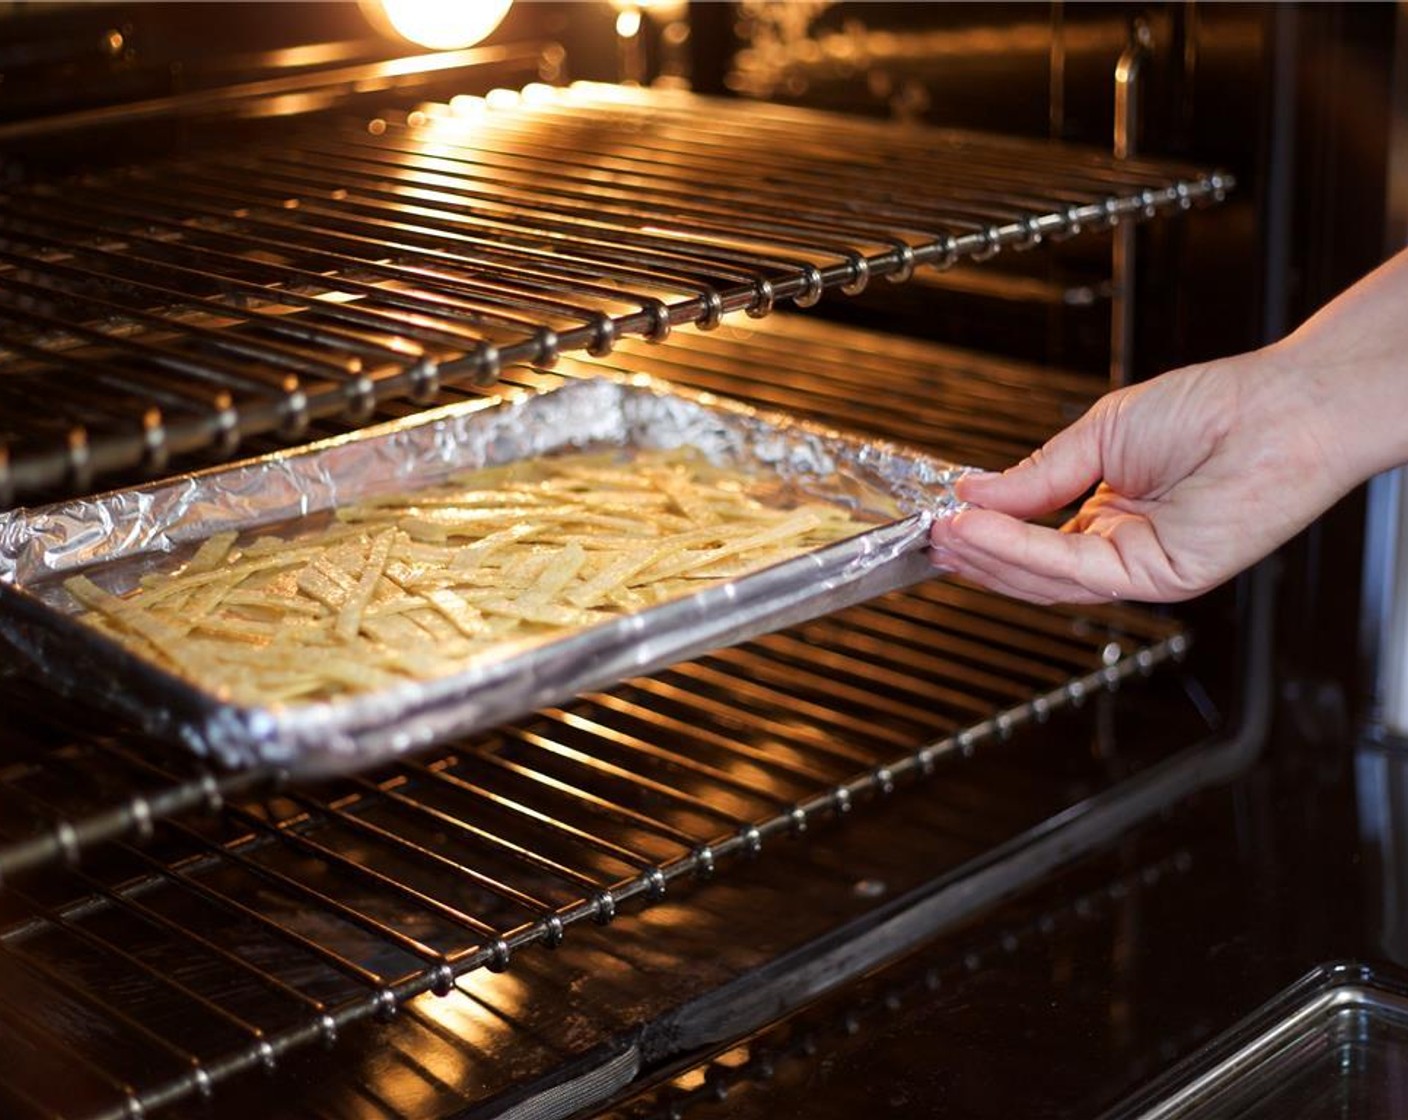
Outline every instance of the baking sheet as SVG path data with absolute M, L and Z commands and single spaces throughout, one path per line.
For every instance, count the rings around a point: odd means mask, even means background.
M 153 732 L 231 767 L 274 766 L 303 774 L 367 766 L 456 734 L 482 729 L 570 697 L 845 606 L 934 574 L 925 550 L 931 520 L 957 508 L 951 485 L 965 468 L 917 453 L 638 378 L 572 383 L 551 392 L 455 406 L 301 449 L 159 483 L 33 510 L 16 510 L 0 519 L 0 633 L 58 688 L 121 710 Z M 61 584 L 79 571 L 114 593 L 129 590 L 144 571 L 172 568 L 210 535 L 320 517 L 344 504 L 431 485 L 461 471 L 563 452 L 603 448 L 670 449 L 683 446 L 698 448 L 715 464 L 771 474 L 798 496 L 839 504 L 875 526 L 846 540 L 644 610 L 474 659 L 452 675 L 324 701 L 255 707 L 232 704 L 134 653 L 74 617 L 82 611 Z

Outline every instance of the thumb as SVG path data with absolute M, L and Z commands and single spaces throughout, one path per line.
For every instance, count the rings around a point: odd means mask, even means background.
M 1006 513 L 1016 518 L 1028 518 L 1067 506 L 1102 478 L 1103 460 L 1098 420 L 1092 410 L 1027 458 L 1002 473 L 979 473 L 966 476 L 956 484 L 955 491 L 960 500 Z

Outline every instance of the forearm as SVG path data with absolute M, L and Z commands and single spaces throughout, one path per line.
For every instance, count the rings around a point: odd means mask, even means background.
M 1286 393 L 1295 395 L 1308 423 L 1324 446 L 1327 458 L 1343 470 L 1342 489 L 1347 489 L 1378 472 L 1408 462 L 1408 252 L 1402 252 L 1338 297 L 1282 342 L 1262 352 L 1286 375 Z

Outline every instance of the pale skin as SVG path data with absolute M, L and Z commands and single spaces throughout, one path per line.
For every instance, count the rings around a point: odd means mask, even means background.
M 1002 473 L 972 475 L 959 483 L 958 496 L 972 508 L 936 523 L 932 535 L 935 564 L 992 589 L 1034 602 L 1180 601 L 1216 587 L 1284 543 L 1352 488 L 1380 471 L 1408 462 L 1408 251 L 1396 256 L 1330 303 L 1286 339 L 1260 350 L 1174 371 L 1102 398 L 1085 415 L 1026 459 Z M 1094 485 L 1097 489 L 1059 531 L 1027 521 L 1076 501 Z

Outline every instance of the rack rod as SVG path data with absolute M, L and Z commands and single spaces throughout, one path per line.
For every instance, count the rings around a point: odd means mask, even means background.
M 631 334 L 660 342 L 682 323 L 711 329 L 735 311 L 763 317 L 787 299 L 808 307 L 831 287 L 855 294 L 877 277 L 903 282 L 919 267 L 938 267 L 1216 201 L 1233 185 L 1224 173 L 1051 144 L 897 125 L 657 91 L 582 84 L 562 89 L 540 86 L 292 129 L 280 140 L 83 178 L 15 186 L 0 197 L 0 401 L 11 420 L 0 442 L 0 506 L 47 489 L 87 490 L 95 479 L 123 470 L 161 471 L 199 451 L 228 457 L 244 440 L 274 433 L 297 438 L 312 421 L 335 416 L 360 425 L 389 400 L 432 401 L 446 385 L 489 385 L 514 363 L 549 364 L 572 350 L 604 356 Z

